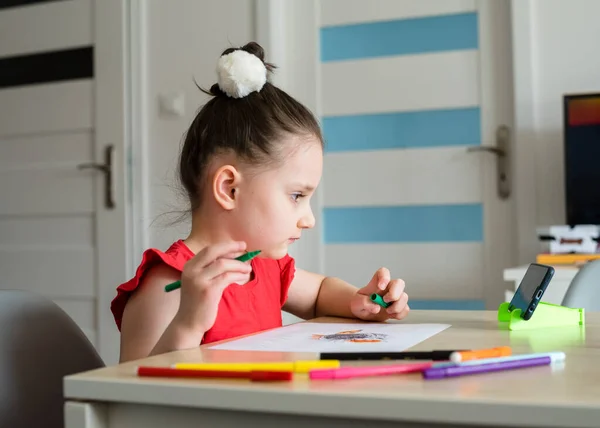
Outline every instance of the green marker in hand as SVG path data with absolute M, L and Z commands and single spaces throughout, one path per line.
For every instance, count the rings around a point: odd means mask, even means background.
M 249 261 L 259 254 L 262 251 L 259 250 L 251 252 L 248 252 L 236 258 L 236 260 L 243 262 Z M 165 286 L 165 292 L 169 292 L 177 289 L 181 287 L 181 280 L 180 282 L 179 280 Z
M 384 308 L 388 308 L 391 304 L 392 303 L 385 302 L 380 294 L 374 293 L 370 295 L 370 300 L 375 303 L 383 307 Z

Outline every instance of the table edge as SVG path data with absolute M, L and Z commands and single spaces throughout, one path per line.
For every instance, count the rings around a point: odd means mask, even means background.
M 378 395 L 343 394 L 339 391 L 283 390 L 279 389 L 250 391 L 231 385 L 201 385 L 179 386 L 174 390 L 170 384 L 150 384 L 144 387 L 140 396 L 140 385 L 111 380 L 95 380 L 66 377 L 64 384 L 64 400 L 91 401 L 113 404 L 164 406 L 296 415 L 338 417 L 377 420 L 467 424 L 497 424 L 501 426 L 595 427 L 600 419 L 600 408 L 592 405 L 556 405 L 546 406 L 539 403 L 516 404 L 508 401 L 458 397 L 457 398 L 389 397 Z M 584 424 L 575 425 L 574 421 L 584 421 Z M 344 413 L 335 411 L 342 406 Z

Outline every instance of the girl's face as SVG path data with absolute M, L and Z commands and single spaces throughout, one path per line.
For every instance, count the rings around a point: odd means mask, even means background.
M 321 179 L 323 164 L 323 153 L 320 141 L 313 137 L 290 136 L 288 141 L 284 141 L 284 160 L 282 165 L 259 173 L 241 182 L 238 188 L 236 206 L 231 215 L 235 217 L 230 224 L 235 228 L 234 235 L 237 239 L 247 242 L 247 251 L 261 250 L 261 257 L 280 259 L 288 253 L 288 246 L 301 237 L 302 230 L 314 227 L 315 221 L 310 204 L 310 200 Z

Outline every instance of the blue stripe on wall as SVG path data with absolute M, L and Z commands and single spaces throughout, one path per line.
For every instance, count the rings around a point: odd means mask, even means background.
M 456 109 L 385 113 L 376 114 L 327 117 L 323 118 L 323 128 L 326 141 L 326 152 L 332 152 L 385 149 L 434 147 L 464 145 L 470 146 L 479 145 L 481 140 L 480 108 L 458 108 Z
M 485 302 L 482 300 L 409 300 L 409 308 L 417 310 L 485 310 Z
M 406 242 L 449 242 L 482 241 L 483 233 L 483 210 L 481 204 L 465 204 L 461 205 L 401 206 L 328 207 L 324 208 L 324 244 L 349 243 Z
M 386 56 L 424 53 L 478 48 L 478 23 L 477 12 L 459 14 L 368 23 L 323 27 L 320 32 L 321 54 L 322 62 L 356 59 Z

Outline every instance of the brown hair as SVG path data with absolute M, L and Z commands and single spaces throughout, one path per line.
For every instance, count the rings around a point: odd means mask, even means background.
M 199 184 L 205 179 L 205 170 L 213 155 L 224 152 L 232 151 L 243 161 L 252 164 L 277 164 L 282 161 L 280 148 L 277 144 L 285 134 L 308 135 L 316 137 L 323 147 L 323 140 L 320 128 L 316 119 L 308 109 L 285 92 L 267 81 L 261 89 L 241 98 L 231 98 L 220 89 L 219 85 L 215 84 L 207 91 L 199 87 L 204 93 L 214 97 L 202 107 L 187 131 L 179 161 L 179 179 L 188 196 L 192 211 L 199 207 L 201 200 Z M 225 55 L 240 49 L 256 56 L 264 63 L 269 74 L 274 70 L 274 65 L 264 62 L 264 49 L 255 42 L 251 42 L 240 48 L 228 48 L 220 55 Z

